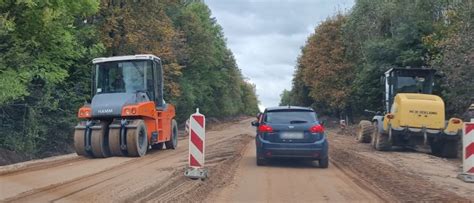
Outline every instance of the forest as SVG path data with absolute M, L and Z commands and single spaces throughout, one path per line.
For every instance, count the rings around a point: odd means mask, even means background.
M 384 72 L 394 67 L 428 67 L 436 70 L 435 83 L 433 93 L 443 98 L 448 116 L 462 116 L 474 98 L 474 4 L 472 0 L 401 0 L 397 1 L 377 0 L 356 0 L 352 9 L 328 18 L 319 24 L 303 46 L 295 68 L 292 88 L 281 93 L 281 105 L 290 105 L 312 106 L 322 114 L 338 117 L 348 117 L 352 121 L 364 116 L 364 109 L 383 111 L 383 84 L 380 79 Z
M 91 83 L 92 59 L 98 57 L 137 54 L 154 54 L 162 59 L 164 67 L 165 101 L 177 105 L 177 122 L 182 123 L 198 106 L 201 112 L 209 117 L 220 118 L 242 115 L 254 115 L 258 110 L 258 102 L 254 86 L 245 79 L 236 63 L 232 52 L 227 46 L 223 32 L 210 10 L 203 1 L 194 0 L 2 0 L 0 5 L 0 148 L 24 154 L 32 158 L 70 152 L 74 126 L 78 123 L 77 114 L 78 108 L 91 98 Z

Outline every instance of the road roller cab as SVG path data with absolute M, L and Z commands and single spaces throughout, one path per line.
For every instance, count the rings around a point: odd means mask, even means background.
M 160 58 L 153 55 L 130 55 L 93 59 L 92 90 L 92 101 L 79 109 L 78 116 L 82 121 L 75 127 L 74 142 L 77 155 L 93 157 L 124 156 L 144 156 L 149 148 L 160 149 L 165 145 L 167 149 L 175 149 L 177 145 L 177 124 L 175 120 L 175 107 L 165 102 L 163 98 L 163 71 Z

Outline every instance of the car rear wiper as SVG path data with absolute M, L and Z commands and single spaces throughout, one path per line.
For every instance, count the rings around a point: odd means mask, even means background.
M 306 123 L 309 121 L 299 120 L 292 120 L 291 122 L 290 120 L 290 124 L 299 123 Z

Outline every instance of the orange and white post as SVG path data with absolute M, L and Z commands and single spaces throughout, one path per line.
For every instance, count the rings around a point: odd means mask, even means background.
M 474 183 L 474 122 L 465 122 L 463 128 L 463 136 L 462 140 L 463 146 L 463 170 L 462 174 L 459 175 L 459 178 L 466 182 Z
M 197 109 L 195 113 L 190 116 L 188 133 L 189 137 L 189 142 L 188 167 L 185 172 L 185 176 L 194 179 L 199 179 L 203 180 L 208 177 L 208 171 L 204 168 L 205 156 L 205 116 L 199 113 L 199 109 Z

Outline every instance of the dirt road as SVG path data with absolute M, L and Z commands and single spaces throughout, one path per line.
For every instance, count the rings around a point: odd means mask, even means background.
M 367 202 L 381 202 L 384 198 L 377 196 L 374 189 L 361 187 L 354 182 L 353 178 L 344 173 L 337 167 L 332 165 L 327 169 L 321 169 L 316 167 L 312 162 L 286 161 L 274 161 L 265 166 L 256 166 L 255 159 L 255 144 L 251 143 L 247 149 L 234 177 L 233 183 L 218 194 L 215 197 L 211 196 L 210 200 L 217 202 L 292 202 L 296 201 L 301 202 L 319 202 L 323 201 L 344 202 L 352 201 Z
M 442 159 L 426 154 L 410 152 L 376 152 L 367 145 L 356 143 L 352 137 L 329 132 L 330 146 L 330 168 L 320 169 L 307 162 L 289 161 L 274 161 L 269 166 L 257 167 L 255 162 L 254 129 L 249 124 L 252 119 L 244 119 L 240 121 L 219 124 L 207 133 L 206 161 L 211 177 L 205 181 L 195 181 L 187 179 L 183 175 L 187 159 L 187 137 L 180 137 L 178 150 L 168 150 L 150 151 L 145 157 L 137 158 L 114 157 L 105 159 L 86 159 L 72 154 L 44 160 L 35 161 L 0 167 L 0 202 L 165 202 L 169 201 L 188 202 L 204 201 L 217 202 L 229 201 L 234 202 L 307 202 L 322 201 L 345 202 L 359 201 L 368 202 L 393 201 L 423 201 L 468 202 L 474 198 L 474 186 L 455 179 L 459 167 L 460 161 Z
M 361 179 L 365 180 L 364 184 L 382 190 L 385 196 L 404 202 L 411 201 L 466 202 L 473 202 L 474 198 L 474 188 L 473 184 L 463 182 L 456 177 L 460 170 L 461 161 L 457 159 L 447 159 L 438 157 L 424 153 L 412 151 L 399 151 L 381 152 L 375 150 L 368 144 L 357 143 L 352 136 L 345 136 L 332 131 L 328 133 L 329 135 L 331 160 L 336 163 L 342 170 L 351 172 L 356 175 Z
M 223 184 L 233 164 L 240 156 L 242 150 L 252 138 L 248 135 L 254 131 L 249 125 L 249 119 L 243 121 L 218 125 L 215 130 L 207 133 L 207 141 L 206 160 L 213 177 L 205 182 L 188 180 L 183 175 L 187 159 L 187 150 L 188 142 L 186 138 L 180 138 L 178 150 L 168 150 L 152 151 L 144 157 L 138 158 L 115 157 L 104 159 L 88 159 L 71 155 L 39 162 L 27 162 L 9 166 L 0 167 L 0 202 L 80 202 L 155 201 L 173 201 L 200 200 L 194 197 L 196 193 L 205 194 L 199 198 L 205 198 L 206 193 L 210 192 L 215 185 Z

